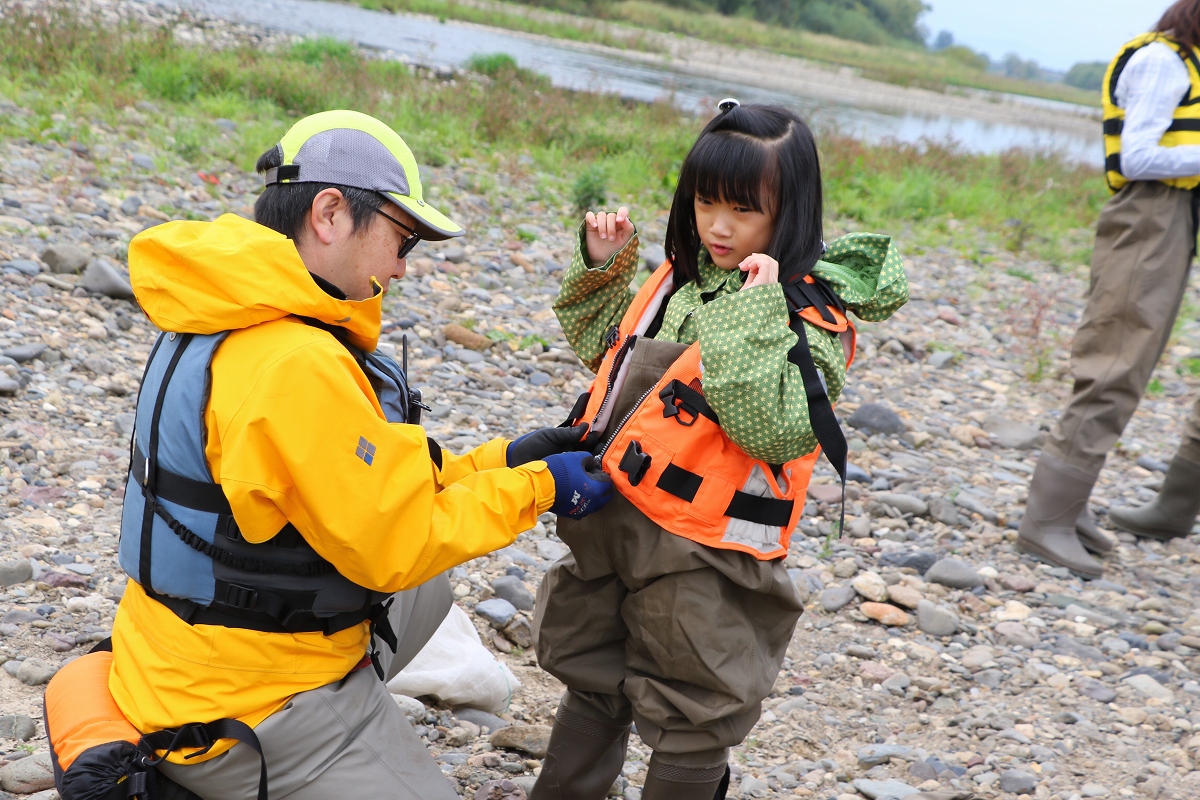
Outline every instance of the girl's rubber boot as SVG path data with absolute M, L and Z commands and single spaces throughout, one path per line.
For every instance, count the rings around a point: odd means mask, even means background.
M 631 725 L 597 721 L 560 706 L 556 715 L 541 772 L 529 795 L 529 800 L 603 800 L 621 772 L 625 759 Z
M 1110 508 L 1109 517 L 1116 526 L 1138 536 L 1164 540 L 1186 537 L 1190 534 L 1200 511 L 1200 466 L 1177 455 L 1171 461 L 1158 496 L 1148 504 L 1137 508 Z
M 1093 514 L 1086 505 L 1075 523 L 1075 529 L 1084 548 L 1098 555 L 1104 555 L 1114 551 L 1116 544 L 1115 540 L 1111 535 L 1100 529 Z
M 1031 480 L 1025 514 L 1021 521 L 1017 543 L 1018 549 L 1044 561 L 1064 567 L 1086 578 L 1096 578 L 1103 574 L 1103 565 L 1086 551 L 1076 530 L 1076 523 L 1086 506 L 1087 500 L 1097 476 L 1065 463 L 1043 452 Z
M 662 763 L 652 756 L 641 796 L 642 800 L 725 800 L 730 780 L 730 773 L 728 765 L 724 764 L 709 768 L 691 768 Z

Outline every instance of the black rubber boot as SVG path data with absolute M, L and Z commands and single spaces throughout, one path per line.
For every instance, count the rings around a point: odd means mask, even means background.
M 729 767 L 725 764 L 706 768 L 684 767 L 662 763 L 655 754 L 651 759 L 646 780 L 642 793 L 642 800 L 723 800 L 726 796 L 730 779 Z
M 1043 452 L 1030 483 L 1025 515 L 1021 521 L 1017 543 L 1018 549 L 1042 560 L 1068 569 L 1087 578 L 1098 578 L 1103 572 L 1103 565 L 1086 551 L 1076 530 L 1077 520 L 1085 510 L 1087 499 L 1095 482 L 1096 477 Z
M 603 800 L 623 768 L 631 725 L 598 721 L 574 712 L 560 705 L 556 715 L 546 755 L 541 772 L 529 795 L 529 800 Z
M 1162 489 L 1154 500 L 1139 508 L 1114 508 L 1109 510 L 1109 517 L 1116 526 L 1138 536 L 1165 540 L 1185 537 L 1190 534 L 1200 511 L 1200 466 L 1177 455 L 1172 460 L 1163 481 Z

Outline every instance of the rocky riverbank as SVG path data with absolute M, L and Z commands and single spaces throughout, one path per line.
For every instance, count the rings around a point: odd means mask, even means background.
M 1164 545 L 1122 538 L 1102 580 L 1087 582 L 1016 555 L 1012 542 L 1038 448 L 1067 391 L 1065 351 L 1081 308 L 1087 271 L 1055 272 L 1043 264 L 980 249 L 975 232 L 963 226 L 956 247 L 907 257 L 914 298 L 891 322 L 862 326 L 857 358 L 840 409 L 853 449 L 844 538 L 829 539 L 842 491 L 823 462 L 786 564 L 807 604 L 782 675 L 751 738 L 734 752 L 734 797 L 901 797 L 913 788 L 971 791 L 985 798 L 1190 798 L 1200 787 L 1200 622 L 1195 539 Z M 260 180 L 236 169 L 195 174 L 139 137 L 139 128 L 162 112 L 141 102 L 117 126 L 65 117 L 48 121 L 67 130 L 90 124 L 90 145 L 0 141 L 0 662 L 0 790 L 52 798 L 40 712 L 41 687 L 60 666 L 106 636 L 126 581 L 114 558 L 137 381 L 156 332 L 129 298 L 123 263 L 130 236 L 164 220 L 249 212 Z M 572 243 L 562 208 L 533 201 L 536 180 L 518 159 L 509 175 L 467 162 L 425 171 L 432 196 L 471 229 L 463 243 L 422 248 L 386 306 L 383 350 L 394 354 L 408 339 L 410 370 L 433 409 L 424 425 L 452 451 L 560 421 L 590 376 L 569 351 L 550 307 Z M 563 547 L 548 517 L 511 547 L 453 570 L 454 593 L 487 642 L 524 684 L 503 718 L 400 699 L 446 772 L 468 797 L 519 797 L 537 772 L 560 687 L 537 668 L 530 646 L 531 592 Z M 1103 473 L 1092 503 L 1102 522 L 1110 506 L 1144 502 L 1157 488 L 1191 400 L 1200 392 L 1200 332 L 1189 314 L 1156 375 L 1154 386 Z M 635 739 L 614 796 L 638 797 L 649 753 Z M 639 220 L 646 242 L 660 242 L 666 214 Z M 0 98 L 3 114 L 31 113 Z M 214 128 L 232 135 L 237 124 L 217 118 Z

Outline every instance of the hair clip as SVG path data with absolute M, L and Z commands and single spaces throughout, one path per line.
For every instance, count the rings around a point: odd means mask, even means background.
M 821 243 L 821 254 L 824 255 L 828 252 L 828 247 L 825 241 L 821 239 L 820 245 Z
M 727 113 L 734 108 L 740 106 L 740 102 L 735 98 L 725 98 L 720 101 L 717 106 L 721 113 Z

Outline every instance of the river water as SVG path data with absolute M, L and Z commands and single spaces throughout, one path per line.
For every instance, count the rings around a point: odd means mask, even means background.
M 445 68 L 462 66 L 472 55 L 503 52 L 512 55 L 521 67 L 546 75 L 555 85 L 572 89 L 611 92 L 643 102 L 668 98 L 684 110 L 697 111 L 728 95 L 747 101 L 767 101 L 787 104 L 804 114 L 819 128 L 828 128 L 869 141 L 892 139 L 909 142 L 952 140 L 971 152 L 993 153 L 1014 147 L 1057 150 L 1073 160 L 1102 164 L 1099 136 L 1086 138 L 1060 131 L 1017 124 L 996 124 L 963 117 L 893 114 L 855 106 L 817 101 L 804 95 L 766 90 L 748 84 L 714 80 L 623 57 L 617 52 L 599 52 L 539 37 L 529 37 L 499 29 L 372 11 L 346 4 L 309 0 L 161 0 L 161 5 L 192 10 L 213 17 L 240 20 L 268 28 L 303 35 L 323 35 L 349 41 L 426 66 Z M 1079 113 L 1080 108 L 1058 103 L 1064 113 Z M 1055 103 L 1020 97 L 1021 102 L 1042 105 Z

